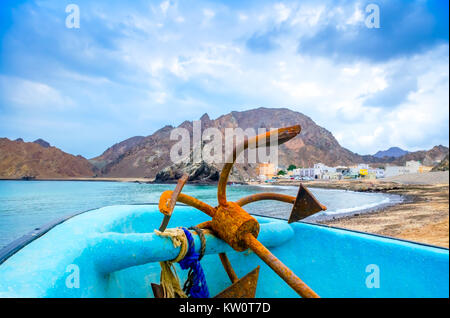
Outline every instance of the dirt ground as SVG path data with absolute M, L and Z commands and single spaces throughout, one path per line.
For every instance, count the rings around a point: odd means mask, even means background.
M 342 189 L 357 191 L 371 191 L 405 195 L 405 202 L 372 212 L 328 220 L 321 223 L 337 227 L 384 235 L 449 248 L 449 184 L 404 184 L 396 182 L 385 182 L 376 180 L 359 181 L 323 181 L 303 182 L 306 186 L 311 187 Z M 282 183 L 278 184 L 293 184 L 294 182 Z

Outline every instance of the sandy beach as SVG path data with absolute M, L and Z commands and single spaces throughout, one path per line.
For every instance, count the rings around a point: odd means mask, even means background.
M 380 192 L 403 195 L 406 201 L 396 205 L 365 213 L 322 221 L 320 223 L 332 226 L 389 236 L 449 248 L 449 171 L 400 176 L 388 179 L 369 180 L 313 181 L 302 183 L 309 187 L 343 189 L 355 191 L 365 191 Z M 276 184 L 294 185 L 300 181 L 283 181 Z

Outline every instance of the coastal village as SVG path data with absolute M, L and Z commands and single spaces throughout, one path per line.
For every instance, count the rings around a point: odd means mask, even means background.
M 431 171 L 434 166 L 425 166 L 419 161 L 410 160 L 406 162 L 404 166 L 388 165 L 384 167 L 372 167 L 371 165 L 363 163 L 350 166 L 340 166 L 330 167 L 322 163 L 317 163 L 310 167 L 297 167 L 294 165 L 289 165 L 288 167 L 276 166 L 272 163 L 260 163 L 257 168 L 258 181 L 269 183 L 280 179 L 301 180 L 311 181 L 316 180 L 373 179 L 378 179 L 397 176 L 406 174 L 423 173 Z

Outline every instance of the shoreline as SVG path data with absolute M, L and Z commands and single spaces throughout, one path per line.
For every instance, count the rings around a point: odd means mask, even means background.
M 449 183 L 435 184 L 404 184 L 396 182 L 373 180 L 353 180 L 349 181 L 321 182 L 304 183 L 305 186 L 312 187 L 367 192 L 377 192 L 400 195 L 405 199 L 397 204 L 374 208 L 363 213 L 354 213 L 324 220 L 313 220 L 318 223 L 347 229 L 393 237 L 442 247 L 449 248 Z M 280 185 L 294 185 L 294 182 L 279 182 Z
M 360 192 L 376 192 L 399 195 L 404 199 L 400 202 L 388 203 L 366 209 L 335 215 L 321 216 L 310 221 L 317 223 L 347 229 L 393 237 L 448 248 L 449 244 L 449 182 L 438 184 L 425 184 L 418 182 L 408 184 L 386 180 L 341 180 L 337 181 L 323 180 L 306 181 L 284 180 L 270 183 L 270 186 L 297 186 L 301 183 L 309 188 L 333 189 Z M 153 178 L 91 178 L 56 178 L 34 179 L 28 181 L 77 181 L 110 182 L 155 183 Z M 249 183 L 235 182 L 235 184 L 243 184 L 253 186 L 263 186 L 268 184 L 253 182 Z M 188 184 L 205 185 L 213 185 L 217 182 L 200 183 L 191 182 Z M 21 179 L 15 179 L 1 178 L 0 180 L 25 181 Z M 163 184 L 171 184 L 176 182 L 168 182 Z
M 134 183 L 138 182 L 145 183 L 153 183 L 154 178 L 121 178 L 115 177 L 111 178 L 103 177 L 78 177 L 74 178 L 35 178 L 31 179 L 15 178 L 0 178 L 0 181 L 75 181 L 98 182 L 123 182 Z

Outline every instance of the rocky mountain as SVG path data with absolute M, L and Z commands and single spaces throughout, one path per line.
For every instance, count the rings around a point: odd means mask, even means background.
M 202 132 L 208 128 L 215 127 L 224 135 L 226 128 L 239 128 L 243 129 L 252 128 L 257 132 L 259 128 L 270 129 L 300 124 L 302 128 L 300 135 L 279 147 L 279 165 L 286 166 L 293 163 L 299 166 L 310 166 L 319 161 L 330 165 L 343 165 L 362 162 L 362 157 L 340 146 L 332 134 L 324 128 L 319 126 L 310 118 L 300 113 L 284 108 L 271 109 L 267 108 L 260 108 L 241 112 L 232 112 L 213 120 L 206 114 L 201 117 Z M 106 150 L 104 154 L 90 160 L 94 165 L 101 167 L 100 175 L 107 177 L 145 177 L 154 178 L 160 171 L 167 169 L 162 179 L 166 180 L 168 176 L 177 174 L 167 172 L 187 169 L 190 164 L 175 167 L 170 159 L 170 149 L 177 141 L 170 141 L 170 133 L 174 127 L 167 126 L 144 138 L 134 139 L 133 145 L 128 147 L 119 147 L 120 143 Z M 233 175 L 236 182 L 243 178 L 255 177 L 255 165 L 237 164 Z M 193 136 L 193 122 L 185 121 L 179 126 L 187 129 L 191 137 Z M 215 171 L 221 169 L 221 164 L 214 164 L 209 169 L 211 175 L 204 176 L 207 179 L 214 178 Z M 204 170 L 205 166 L 201 164 L 198 168 Z M 128 139 L 125 144 L 131 144 Z
M 165 126 L 149 136 L 136 136 L 118 143 L 109 148 L 100 156 L 87 160 L 80 156 L 74 156 L 63 152 L 41 139 L 32 142 L 25 142 L 20 138 L 14 141 L 0 137 L 0 178 L 16 178 L 31 177 L 42 178 L 87 177 L 91 176 L 135 178 L 140 177 L 155 178 L 157 182 L 168 182 L 179 178 L 184 173 L 188 173 L 190 181 L 214 181 L 218 179 L 222 164 L 218 163 L 209 164 L 204 160 L 194 164 L 192 159 L 175 165 L 171 160 L 170 155 L 171 148 L 179 140 L 170 140 L 170 134 L 175 127 Z M 392 156 L 393 152 L 388 152 L 391 156 L 378 157 L 369 155 L 360 156 L 342 147 L 328 130 L 315 124 L 312 119 L 300 113 L 284 108 L 260 108 L 239 112 L 234 112 L 212 119 L 206 114 L 200 118 L 202 132 L 209 128 L 217 128 L 222 137 L 227 128 L 252 128 L 256 133 L 260 127 L 266 130 L 300 124 L 303 129 L 299 135 L 278 148 L 279 167 L 287 167 L 291 164 L 301 167 L 309 167 L 319 162 L 332 166 L 365 163 L 379 166 L 392 165 L 404 165 L 407 160 L 417 160 L 428 166 L 434 166 L 443 160 L 446 155 L 448 159 L 449 149 L 441 145 L 433 147 L 432 149 L 407 153 L 399 157 Z M 256 165 L 245 162 L 235 165 L 230 177 L 230 181 L 241 181 L 256 177 Z M 186 121 L 177 127 L 187 129 L 192 144 L 193 131 L 193 122 Z M 201 146 L 204 150 L 208 145 L 209 141 L 202 141 Z M 222 138 L 222 156 L 225 148 L 224 138 Z M 193 158 L 192 145 L 189 158 Z
M 392 157 L 397 158 L 405 155 L 409 153 L 409 152 L 402 149 L 398 147 L 392 147 L 384 151 L 379 151 L 375 154 L 373 156 L 377 158 Z
M 443 160 L 449 153 L 449 148 L 442 145 L 438 145 L 429 150 L 415 151 L 417 152 L 411 152 L 394 160 L 391 160 L 392 164 L 404 165 L 406 161 L 414 160 L 419 161 L 424 165 L 429 166 L 433 166 L 437 164 Z
M 379 157 L 368 155 L 358 155 L 342 147 L 328 130 L 319 126 L 310 118 L 301 113 L 284 108 L 259 108 L 240 112 L 232 112 L 212 120 L 206 113 L 200 119 L 202 132 L 209 128 L 217 128 L 223 136 L 226 128 L 239 128 L 243 129 L 252 128 L 257 132 L 259 128 L 269 129 L 301 124 L 302 130 L 299 135 L 278 148 L 279 166 L 287 167 L 291 164 L 301 167 L 309 167 L 319 162 L 332 166 L 341 165 L 351 165 L 359 163 L 367 163 L 384 166 L 388 164 L 403 165 L 409 160 L 419 160 L 425 165 L 433 165 L 442 160 L 448 152 L 448 148 L 443 146 L 436 146 L 432 150 L 412 152 L 399 156 L 400 152 L 396 148 L 387 151 L 388 156 Z M 100 168 L 99 175 L 105 177 L 141 177 L 156 178 L 156 182 L 165 182 L 177 179 L 184 172 L 189 174 L 191 180 L 212 181 L 216 179 L 216 172 L 222 168 L 222 164 L 208 164 L 204 161 L 194 164 L 192 160 L 174 165 L 170 158 L 170 150 L 177 141 L 170 141 L 170 133 L 175 127 L 167 126 L 146 137 L 133 137 L 115 145 L 107 150 L 100 156 L 90 160 L 95 166 Z M 230 180 L 237 181 L 256 177 L 256 165 L 245 163 L 236 164 L 231 174 Z M 185 121 L 179 127 L 187 129 L 192 143 L 193 131 L 193 122 Z M 222 137 L 222 154 L 225 148 Z M 191 144 L 190 158 L 193 157 Z M 203 141 L 203 148 L 207 142 Z
M 48 142 L 44 140 L 39 138 L 40 139 L 35 140 L 34 143 L 38 144 L 45 148 L 47 148 L 51 147 L 50 143 L 48 143 Z
M 170 141 L 170 132 L 174 127 L 170 126 L 166 126 L 136 143 L 132 146 L 126 148 L 121 151 L 116 151 L 121 147 L 112 147 L 106 150 L 103 155 L 90 160 L 94 165 L 100 167 L 98 175 L 105 177 L 141 177 L 154 178 L 158 172 L 172 164 L 170 157 L 170 150 L 175 141 Z
M 135 136 L 118 143 L 109 148 L 101 155 L 95 158 L 89 160 L 94 166 L 100 169 L 111 163 L 116 161 L 123 155 L 140 143 L 146 137 L 140 136 Z
M 93 167 L 86 159 L 81 156 L 76 156 L 66 153 L 55 147 L 53 147 L 44 141 L 38 142 L 24 142 L 21 139 L 13 141 L 6 138 L 0 138 L 0 178 L 54 178 L 77 177 L 88 177 L 93 176 Z
M 434 166 L 432 170 L 433 171 L 448 171 L 449 169 L 449 155 L 447 154 L 441 161 L 441 162 Z
M 187 164 L 182 163 L 171 165 L 157 173 L 155 178 L 155 182 L 159 183 L 168 182 L 179 179 L 185 173 L 189 176 L 188 179 L 189 182 L 193 182 L 197 181 L 204 182 L 215 182 L 219 180 L 220 175 L 220 171 L 214 166 L 209 164 L 204 161 L 199 162 L 201 163 Z

